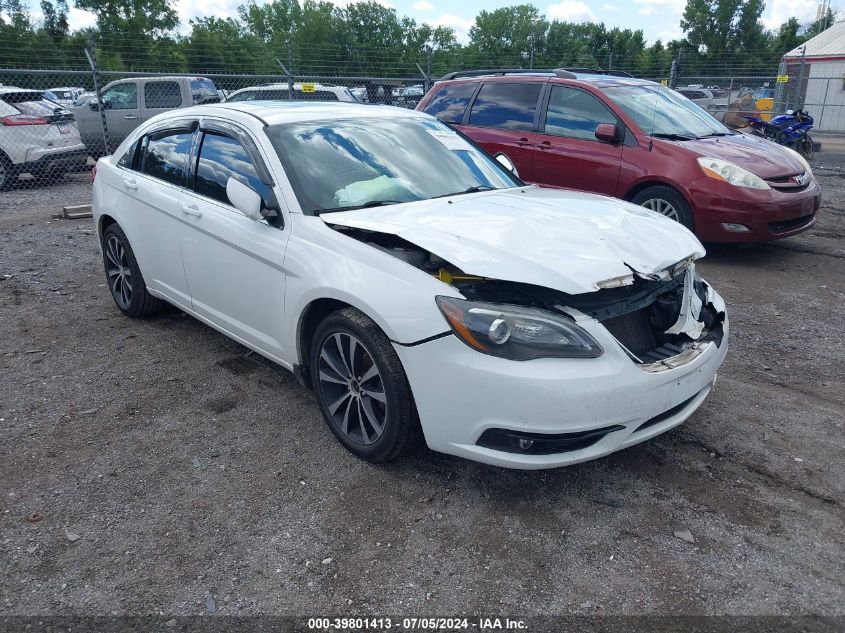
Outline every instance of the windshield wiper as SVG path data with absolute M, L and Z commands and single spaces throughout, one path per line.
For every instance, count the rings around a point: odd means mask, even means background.
M 432 197 L 432 199 L 466 194 L 475 193 L 477 192 L 494 190 L 497 188 L 487 185 L 476 185 L 468 188 L 462 191 L 444 194 Z
M 652 136 L 654 137 L 668 139 L 666 140 L 686 141 L 692 140 L 696 137 L 673 133 L 653 133 Z
M 332 208 L 318 209 L 314 212 L 318 215 L 325 213 L 337 212 L 341 211 L 354 210 L 377 207 L 403 203 L 409 201 L 389 200 L 372 200 L 359 205 L 354 205 Z
M 697 137 L 700 139 L 714 137 L 722 137 L 726 136 L 733 135 L 732 133 L 718 132 L 714 132 L 701 136 Z

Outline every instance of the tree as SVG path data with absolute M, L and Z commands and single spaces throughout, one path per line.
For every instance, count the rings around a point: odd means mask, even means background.
M 56 43 L 63 41 L 67 36 L 69 31 L 68 14 L 68 6 L 66 0 L 57 0 L 55 4 L 48 0 L 41 0 L 41 7 L 44 18 L 42 27 Z
M 469 32 L 470 48 L 475 54 L 478 60 L 487 65 L 519 65 L 523 63 L 529 63 L 538 50 L 543 49 L 549 24 L 540 14 L 536 6 L 528 4 L 501 8 L 491 11 L 481 10 L 476 17 L 475 23 Z

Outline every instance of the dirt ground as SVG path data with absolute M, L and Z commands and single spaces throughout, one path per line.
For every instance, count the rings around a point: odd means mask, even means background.
M 289 374 L 174 309 L 152 319 L 131 320 L 121 315 L 108 294 L 90 221 L 50 221 L 62 204 L 87 202 L 90 188 L 84 176 L 61 186 L 0 193 L 0 615 L 23 614 L 423 614 L 845 614 L 845 427 L 845 327 L 845 175 L 838 155 L 816 160 L 825 198 L 816 228 L 801 236 L 757 248 L 711 248 L 700 268 L 728 302 L 732 327 L 730 352 L 714 392 L 690 421 L 656 439 L 597 461 L 554 471 L 520 472 L 493 468 L 424 450 L 400 463 L 380 467 L 356 460 L 334 440 L 312 398 Z M 694 544 L 672 535 L 688 529 Z

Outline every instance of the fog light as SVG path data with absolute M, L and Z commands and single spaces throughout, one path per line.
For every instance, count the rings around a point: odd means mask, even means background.
M 734 232 L 750 232 L 750 229 L 746 226 L 741 224 L 731 223 L 722 223 L 721 227 L 727 231 Z
M 533 440 L 529 439 L 519 439 L 518 443 L 521 450 L 528 450 L 533 446 L 534 442 Z

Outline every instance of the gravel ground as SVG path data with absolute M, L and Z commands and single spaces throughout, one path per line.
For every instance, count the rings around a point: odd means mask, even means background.
M 324 425 L 311 393 L 296 384 L 292 376 L 175 309 L 143 321 L 126 319 L 116 309 L 105 285 L 90 221 L 49 221 L 62 204 L 87 202 L 91 189 L 82 175 L 61 186 L 13 191 L 0 196 L 0 614 L 13 614 L 396 614 L 808 614 L 845 615 L 843 502 L 845 393 L 842 304 L 845 294 L 845 174 L 831 155 L 818 172 L 826 193 L 818 224 L 810 233 L 751 249 L 712 248 L 700 268 L 728 301 L 732 322 L 731 350 L 713 394 L 689 421 L 659 438 L 594 462 L 552 471 L 521 472 L 498 469 L 423 450 L 400 463 L 377 467 L 357 460 L 342 449 Z M 694 543 L 672 535 L 686 529 Z

